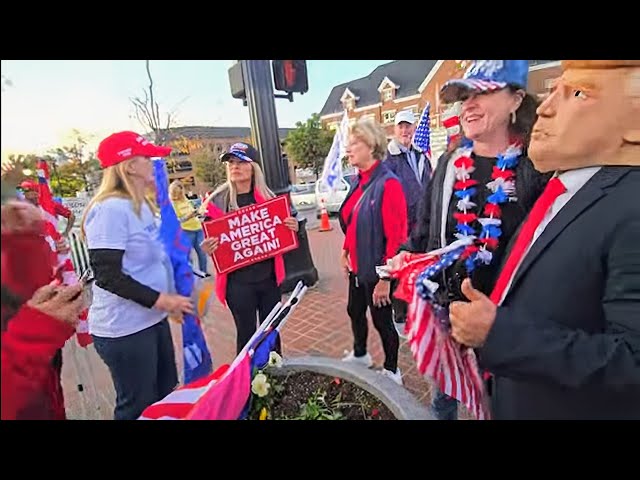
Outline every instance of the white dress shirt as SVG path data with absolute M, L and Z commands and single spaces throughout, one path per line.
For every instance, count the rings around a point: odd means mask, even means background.
M 573 170 L 562 173 L 558 177 L 565 187 L 566 192 L 558 196 L 543 218 L 539 226 L 535 231 L 531 242 L 517 267 L 514 271 L 512 276 L 498 304 L 502 304 L 508 293 L 519 268 L 532 246 L 557 214 L 584 185 L 602 168 L 599 166 Z

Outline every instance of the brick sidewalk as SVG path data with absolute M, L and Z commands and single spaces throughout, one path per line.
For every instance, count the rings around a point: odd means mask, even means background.
M 346 312 L 347 282 L 340 272 L 338 260 L 343 238 L 336 221 L 332 221 L 334 229 L 329 232 L 309 231 L 309 240 L 313 257 L 320 279 L 317 285 L 308 291 L 300 305 L 284 327 L 283 334 L 283 348 L 285 356 L 314 355 L 324 355 L 336 358 L 343 357 L 344 351 L 352 349 L 352 337 L 349 320 Z M 79 349 L 75 342 L 69 342 L 64 352 L 65 367 L 63 373 L 63 381 L 69 418 L 80 419 L 111 419 L 115 395 L 107 368 L 91 347 L 86 350 Z M 235 328 L 231 314 L 217 303 L 204 321 L 206 338 L 214 359 L 214 367 L 233 361 L 235 354 Z M 411 354 L 405 342 L 401 341 L 399 364 L 402 371 L 405 386 L 421 401 L 428 402 L 431 394 L 431 386 L 417 374 Z M 376 330 L 370 322 L 369 337 L 369 350 L 376 364 L 376 368 L 381 368 L 383 357 L 381 343 Z M 174 339 L 178 346 L 181 341 L 179 327 L 173 325 Z M 182 355 L 178 354 L 178 366 L 181 371 Z M 79 393 L 78 384 L 82 384 L 84 390 Z

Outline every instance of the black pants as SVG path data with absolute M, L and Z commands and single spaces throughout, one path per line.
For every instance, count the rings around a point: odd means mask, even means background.
M 393 281 L 391 285 L 392 299 L 392 306 L 394 317 L 394 321 L 398 323 L 406 323 L 406 318 L 408 306 L 406 302 L 395 297 L 394 293 L 398 285 L 398 281 Z
M 366 315 L 367 307 L 370 311 L 373 323 L 381 338 L 385 355 L 384 368 L 393 372 L 397 369 L 399 342 L 399 338 L 392 319 L 392 307 L 388 305 L 379 308 L 373 305 L 373 296 L 374 284 L 364 284 L 356 279 L 356 275 L 350 274 L 349 279 L 349 293 L 347 311 L 350 318 L 354 337 L 354 356 L 364 356 L 367 352 L 368 322 Z
M 95 349 L 110 370 L 116 393 L 115 420 L 136 420 L 147 407 L 168 395 L 176 386 L 178 382 L 173 343 L 169 324 L 167 318 L 157 324 L 134 334 L 117 338 L 108 338 L 93 336 Z
M 226 300 L 233 316 L 237 332 L 237 354 L 241 351 L 257 329 L 258 319 L 261 325 L 274 307 L 281 299 L 281 291 L 274 278 L 258 283 L 249 283 L 233 281 L 228 282 Z M 279 337 L 275 349 L 281 353 L 281 345 Z

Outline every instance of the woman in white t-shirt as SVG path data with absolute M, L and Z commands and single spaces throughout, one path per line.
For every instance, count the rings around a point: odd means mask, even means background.
M 101 141 L 97 154 L 104 172 L 99 190 L 86 209 L 82 224 L 88 247 L 90 263 L 94 273 L 93 300 L 88 316 L 89 328 L 97 352 L 109 368 L 116 391 L 115 419 L 137 419 L 145 408 L 169 394 L 178 383 L 173 344 L 167 317 L 171 313 L 194 313 L 191 299 L 173 293 L 173 275 L 170 262 L 158 237 L 159 223 L 154 207 L 144 196 L 155 183 L 151 157 L 163 157 L 169 155 L 171 148 L 155 146 L 134 132 L 118 132 Z

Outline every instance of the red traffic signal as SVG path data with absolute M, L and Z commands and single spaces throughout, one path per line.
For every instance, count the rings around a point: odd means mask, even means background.
M 283 91 L 289 93 L 306 93 L 308 90 L 308 80 L 305 60 L 273 60 L 273 69 L 274 81 L 276 90 Z

